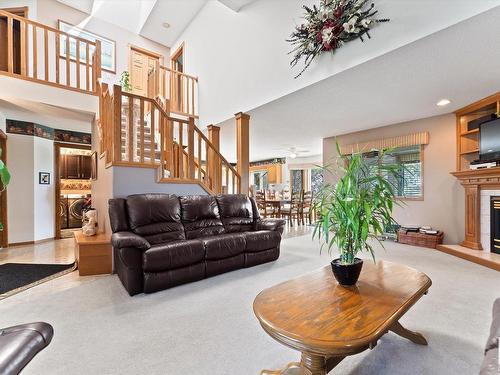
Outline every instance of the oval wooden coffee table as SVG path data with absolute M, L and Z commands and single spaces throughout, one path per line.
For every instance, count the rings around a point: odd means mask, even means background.
M 301 361 L 291 363 L 282 370 L 263 370 L 260 374 L 301 375 L 325 375 L 347 356 L 361 352 L 376 345 L 379 338 L 390 331 L 421 345 L 427 345 L 427 341 L 421 334 L 407 330 L 398 321 L 428 290 L 433 282 L 425 274 L 409 267 L 385 261 L 379 261 L 375 264 L 368 260 L 364 262 L 360 278 L 355 287 L 341 287 L 335 279 L 329 266 L 323 268 L 277 285 L 263 291 L 256 297 L 253 307 L 255 314 L 264 330 L 274 339 L 287 346 L 302 352 Z

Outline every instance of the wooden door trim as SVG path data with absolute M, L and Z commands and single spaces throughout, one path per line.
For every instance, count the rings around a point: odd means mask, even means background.
M 78 149 L 91 150 L 91 145 L 83 145 L 70 143 L 60 142 L 54 142 L 54 168 L 55 200 L 55 215 L 54 220 L 55 224 L 55 228 L 54 239 L 61 239 L 61 227 L 59 217 L 60 219 L 60 175 L 59 171 L 60 165 L 60 148 L 71 148 Z
M 162 56 L 161 54 L 144 48 L 131 44 L 129 44 L 129 56 L 131 55 L 130 51 L 134 50 L 138 52 L 149 56 L 155 58 L 159 60 L 163 58 L 163 54 Z
M 0 8 L 2 10 L 13 14 L 21 17 L 28 18 L 29 8 L 28 6 L 23 6 L 25 7 L 20 7 L 4 8 Z
M 182 42 L 179 47 L 175 50 L 173 54 L 171 54 L 170 59 L 170 65 L 171 69 L 175 70 L 174 67 L 174 62 L 180 55 L 184 55 L 184 50 L 185 44 L 186 43 Z M 184 62 L 183 60 L 183 64 L 184 66 Z

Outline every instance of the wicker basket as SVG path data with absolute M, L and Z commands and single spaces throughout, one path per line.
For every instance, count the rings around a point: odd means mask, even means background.
M 435 235 L 429 234 L 425 234 L 417 232 L 411 232 L 404 230 L 400 229 L 398 232 L 398 242 L 403 244 L 407 244 L 417 246 L 431 248 L 436 248 L 438 244 L 442 244 L 443 242 L 444 232 L 440 231 Z

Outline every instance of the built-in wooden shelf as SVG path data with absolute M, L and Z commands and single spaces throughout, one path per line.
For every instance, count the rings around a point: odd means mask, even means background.
M 473 134 L 477 134 L 479 133 L 479 129 L 473 129 L 473 130 L 462 132 L 461 135 L 464 136 Z
M 470 154 L 474 153 L 478 153 L 479 151 L 479 149 L 477 148 L 475 149 L 469 150 L 465 150 L 460 153 L 462 155 Z
M 468 123 L 479 118 L 491 115 L 500 111 L 500 93 L 497 93 L 460 109 L 455 112 L 456 116 L 457 153 L 456 170 L 461 171 L 468 170 L 471 162 L 478 158 L 479 155 L 474 155 L 479 153 L 480 131 L 479 129 L 468 130 Z

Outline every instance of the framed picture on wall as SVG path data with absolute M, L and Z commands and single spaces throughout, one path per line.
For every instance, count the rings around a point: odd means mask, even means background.
M 50 173 L 46 172 L 39 172 L 39 184 L 44 185 L 50 185 Z
M 93 180 L 97 180 L 97 174 L 98 160 L 97 153 L 98 152 L 94 151 L 91 156 L 91 179 Z
M 58 19 L 58 29 L 67 33 L 73 36 L 89 40 L 94 42 L 98 39 L 101 43 L 101 69 L 112 73 L 116 73 L 116 45 L 115 41 L 105 38 L 85 30 L 79 27 Z M 76 40 L 70 38 L 69 52 L 71 60 L 76 60 Z M 60 56 L 66 59 L 66 36 L 60 35 Z M 80 43 L 80 58 L 81 62 L 86 62 L 86 46 L 82 43 Z M 88 53 L 92 54 L 95 48 L 91 45 Z

